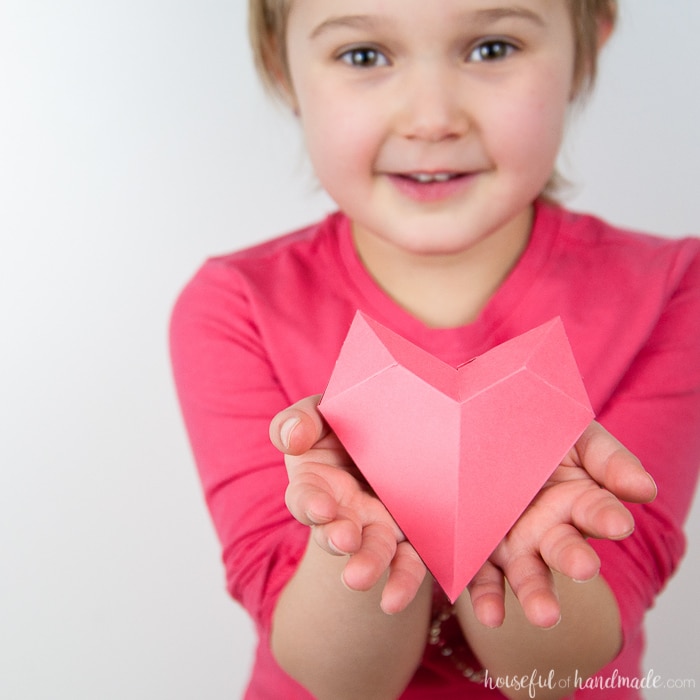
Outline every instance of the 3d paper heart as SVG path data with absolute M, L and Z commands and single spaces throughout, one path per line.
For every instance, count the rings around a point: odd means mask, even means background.
M 454 601 L 512 526 L 593 418 L 593 413 L 560 318 L 502 344 L 458 368 L 451 367 L 361 313 L 356 315 L 319 408 L 353 459 L 450 599 Z

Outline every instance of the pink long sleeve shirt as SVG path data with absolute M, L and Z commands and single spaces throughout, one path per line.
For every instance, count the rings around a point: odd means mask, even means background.
M 608 679 L 642 677 L 643 615 L 675 569 L 684 551 L 683 523 L 689 509 L 700 465 L 700 239 L 669 240 L 622 231 L 593 218 L 539 203 L 528 249 L 474 323 L 454 329 L 430 329 L 399 307 L 374 283 L 354 251 L 349 221 L 339 212 L 305 229 L 240 252 L 208 260 L 183 291 L 174 310 L 171 329 L 172 361 L 181 405 L 210 513 L 221 543 L 228 590 L 249 612 L 260 634 L 247 700 L 307 699 L 312 697 L 277 666 L 269 650 L 270 620 L 278 596 L 298 565 L 309 531 L 291 517 L 283 502 L 287 479 L 282 457 L 269 442 L 268 425 L 275 413 L 304 396 L 323 392 L 354 313 L 359 309 L 446 362 L 455 366 L 558 315 L 562 318 L 598 420 L 639 457 L 658 485 L 659 493 L 653 505 L 631 506 L 637 524 L 634 534 L 622 542 L 600 541 L 593 543 L 602 561 L 602 574 L 618 599 L 625 642 L 620 654 L 599 676 Z M 458 666 L 427 641 L 423 664 L 402 698 L 498 698 L 501 693 L 465 678 Z M 637 690 L 578 690 L 576 698 L 639 698 Z M 458 627 L 446 625 L 450 645 L 460 647 Z

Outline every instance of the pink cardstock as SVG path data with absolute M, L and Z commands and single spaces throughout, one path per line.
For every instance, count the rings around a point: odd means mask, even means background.
M 561 321 L 559 317 L 500 345 L 456 368 L 448 365 L 358 311 L 347 336 L 319 408 L 370 485 L 453 603 L 535 496 L 595 415 L 592 409 Z

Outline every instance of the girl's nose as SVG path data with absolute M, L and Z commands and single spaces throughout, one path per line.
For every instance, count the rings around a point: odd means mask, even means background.
M 408 72 L 400 87 L 397 103 L 398 107 L 398 117 L 397 124 L 400 134 L 405 138 L 430 142 L 438 142 L 463 136 L 469 130 L 469 119 L 454 70 L 445 67 L 419 66 Z

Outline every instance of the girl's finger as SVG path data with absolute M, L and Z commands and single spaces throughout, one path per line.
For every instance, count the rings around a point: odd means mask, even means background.
M 593 488 L 580 495 L 572 506 L 571 517 L 572 522 L 580 532 L 595 538 L 616 539 L 623 539 L 631 534 L 634 529 L 634 520 L 632 515 L 626 507 L 611 493 L 605 489 Z
M 506 557 L 502 562 L 497 560 L 495 562 L 503 571 L 508 582 L 519 602 L 527 619 L 535 626 L 543 628 L 550 628 L 559 623 L 561 613 L 557 594 L 552 573 L 550 569 L 538 555 L 528 552 L 519 552 Z
M 547 531 L 540 544 L 540 552 L 545 563 L 551 568 L 576 581 L 587 581 L 595 577 L 600 569 L 600 560 L 595 552 L 576 528 L 569 524 L 563 523 Z
M 474 614 L 478 621 L 488 627 L 494 628 L 498 627 L 503 623 L 505 615 L 504 601 L 505 597 L 505 582 L 503 574 L 491 561 L 487 561 L 477 573 L 468 585 L 468 589 Z
M 358 524 L 351 519 L 341 517 L 327 524 L 313 527 L 313 537 L 317 545 L 327 552 L 336 556 L 351 555 L 360 549 L 362 542 L 362 531 Z
M 620 498 L 630 502 L 644 503 L 652 501 L 656 495 L 656 486 L 652 478 L 644 469 L 639 460 L 601 425 L 594 421 L 586 429 L 573 448 L 572 453 L 574 460 L 587 471 L 594 480 Z
M 326 480 L 311 469 L 305 471 L 295 470 L 294 477 L 290 481 L 285 494 L 285 502 L 292 515 L 301 523 L 309 526 L 322 524 L 330 521 L 335 518 L 338 510 L 338 505 L 331 488 Z
M 415 597 L 426 575 L 426 567 L 412 546 L 408 542 L 404 541 L 398 544 L 394 557 L 390 565 L 390 572 L 382 594 L 381 606 L 383 611 L 388 614 L 396 614 L 405 609 Z
M 387 571 L 396 553 L 397 543 L 393 527 L 388 523 L 377 521 L 365 525 L 362 531 L 362 542 L 360 547 L 347 563 L 343 575 L 343 581 L 348 588 L 359 591 L 366 591 L 373 587 Z
M 271 421 L 269 432 L 271 441 L 277 449 L 284 453 L 292 455 L 300 455 L 307 451 L 329 433 L 330 429 L 317 409 L 321 395 L 314 395 L 303 399 L 277 414 Z

